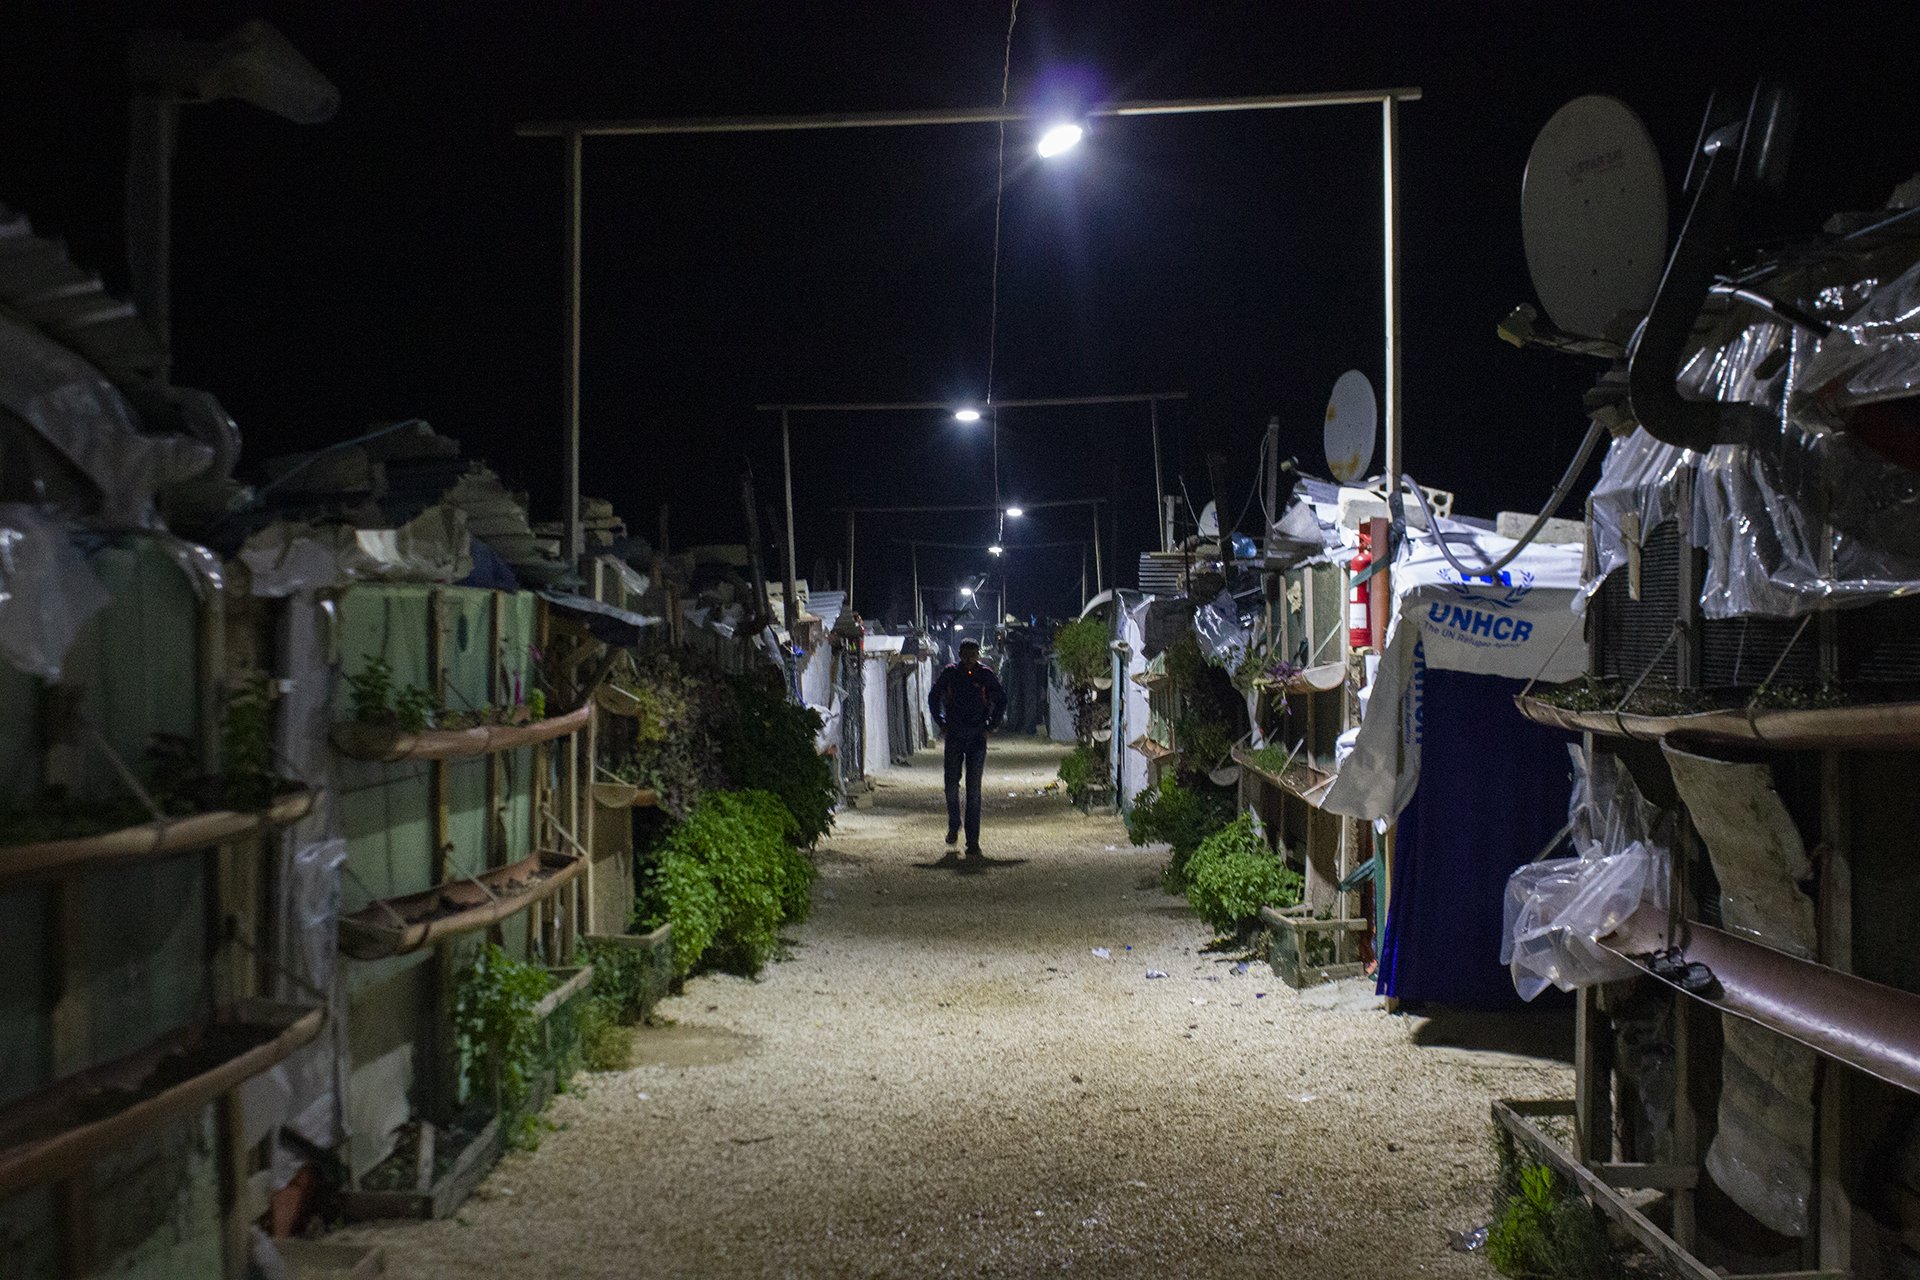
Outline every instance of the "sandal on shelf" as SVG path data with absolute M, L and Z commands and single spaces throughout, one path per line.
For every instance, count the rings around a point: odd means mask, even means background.
M 1673 984 L 1690 994 L 1712 998 L 1722 994 L 1721 984 L 1708 966 L 1702 962 L 1688 961 L 1680 947 L 1651 952 L 1646 959 L 1649 971 L 1656 977 Z

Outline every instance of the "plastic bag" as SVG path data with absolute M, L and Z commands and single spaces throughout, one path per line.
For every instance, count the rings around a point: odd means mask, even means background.
M 1224 666 L 1230 671 L 1238 667 L 1251 641 L 1251 633 L 1239 618 L 1237 602 L 1229 592 L 1222 591 L 1213 601 L 1195 610 L 1194 626 L 1203 650 L 1213 662 Z
M 73 544 L 65 527 L 24 504 L 0 504 L 0 656 L 17 669 L 50 681 L 59 681 L 64 660 L 77 634 L 88 619 L 109 603 L 110 597 Z
M 1510 967 L 1517 993 L 1531 1001 L 1550 985 L 1566 990 L 1635 976 L 1640 971 L 1601 948 L 1596 940 L 1611 932 L 1646 900 L 1663 901 L 1667 873 L 1665 852 L 1638 841 L 1618 854 L 1589 858 L 1564 858 L 1531 863 L 1516 870 L 1508 880 L 1500 961 Z

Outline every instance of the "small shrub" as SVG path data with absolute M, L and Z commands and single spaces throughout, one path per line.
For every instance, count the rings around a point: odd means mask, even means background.
M 532 1084 L 542 1065 L 542 1047 L 533 1009 L 551 987 L 550 975 L 539 966 L 512 959 L 491 942 L 482 947 L 456 981 L 452 1018 L 462 1096 L 471 1096 L 485 1087 L 497 1112 L 510 1117 L 518 1114 L 529 1098 Z
M 579 1057 L 585 1068 L 592 1071 L 610 1071 L 626 1069 L 632 1065 L 633 1049 L 633 1034 L 628 1023 L 623 1020 L 620 1008 L 614 1001 L 591 996 L 579 1002 L 576 1018 Z
M 777 948 L 776 929 L 783 921 L 803 918 L 810 908 L 810 891 L 815 870 L 810 860 L 789 840 L 795 821 L 777 797 L 765 792 L 711 792 L 703 796 L 688 817 L 667 835 L 646 878 L 639 915 L 648 928 L 664 921 L 672 924 L 676 972 L 683 977 L 702 964 L 748 975 L 761 969 Z
M 1062 625 L 1054 635 L 1053 650 L 1069 683 L 1085 685 L 1096 679 L 1111 674 L 1111 656 L 1107 623 L 1098 617 L 1087 617 Z
M 1488 1260 L 1506 1276 L 1557 1280 L 1607 1280 L 1619 1273 L 1604 1218 L 1547 1166 L 1532 1163 L 1519 1169 L 1519 1194 L 1510 1197 L 1489 1230 L 1486 1246 Z
M 1255 921 L 1262 906 L 1289 906 L 1301 900 L 1304 880 L 1269 849 L 1248 815 L 1244 814 L 1200 843 L 1186 867 L 1188 901 L 1219 934 L 1238 933 Z
M 1091 747 L 1079 746 L 1068 752 L 1059 765 L 1058 776 L 1073 802 L 1079 804 L 1084 802 L 1101 771 L 1101 762 Z
M 775 794 L 794 819 L 790 837 L 800 847 L 811 847 L 830 830 L 839 792 L 831 763 L 816 750 L 816 736 L 822 726 L 818 713 L 791 700 L 778 670 L 769 666 L 729 678 L 732 704 L 717 733 L 720 767 L 735 788 Z
M 1164 776 L 1158 788 L 1141 793 L 1125 819 L 1130 839 L 1135 846 L 1164 841 L 1170 848 L 1170 859 L 1161 879 L 1171 892 L 1185 893 L 1187 865 L 1203 840 L 1233 821 L 1233 800 L 1229 790 L 1206 785 L 1181 785 L 1173 776 Z

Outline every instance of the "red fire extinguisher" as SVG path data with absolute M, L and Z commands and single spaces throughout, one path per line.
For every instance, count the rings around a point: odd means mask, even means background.
M 1370 617 L 1370 582 L 1367 574 L 1372 564 L 1369 535 L 1363 532 L 1358 535 L 1359 551 L 1350 563 L 1351 585 L 1348 608 L 1349 643 L 1352 649 L 1366 649 L 1372 644 L 1372 631 Z

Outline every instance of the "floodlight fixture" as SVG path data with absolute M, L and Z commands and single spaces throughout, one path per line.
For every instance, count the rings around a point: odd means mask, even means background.
M 974 587 L 968 586 L 963 586 L 959 588 L 959 592 L 962 597 L 971 599 L 975 593 Z
M 1024 511 L 1022 507 L 1016 505 L 1007 507 L 1005 511 L 1006 517 L 1016 519 L 1024 516 Z
M 979 409 L 971 407 L 963 407 L 955 412 L 954 419 L 962 423 L 974 423 L 981 420 L 982 415 Z
M 1046 128 L 1042 133 L 1036 145 L 1037 154 L 1042 158 L 1053 158 L 1071 149 L 1081 141 L 1085 132 L 1084 127 L 1078 123 L 1068 121 L 1056 123 Z
M 988 547 L 989 554 L 996 557 L 1002 555 L 1004 550 L 1003 545 L 996 543 Z

